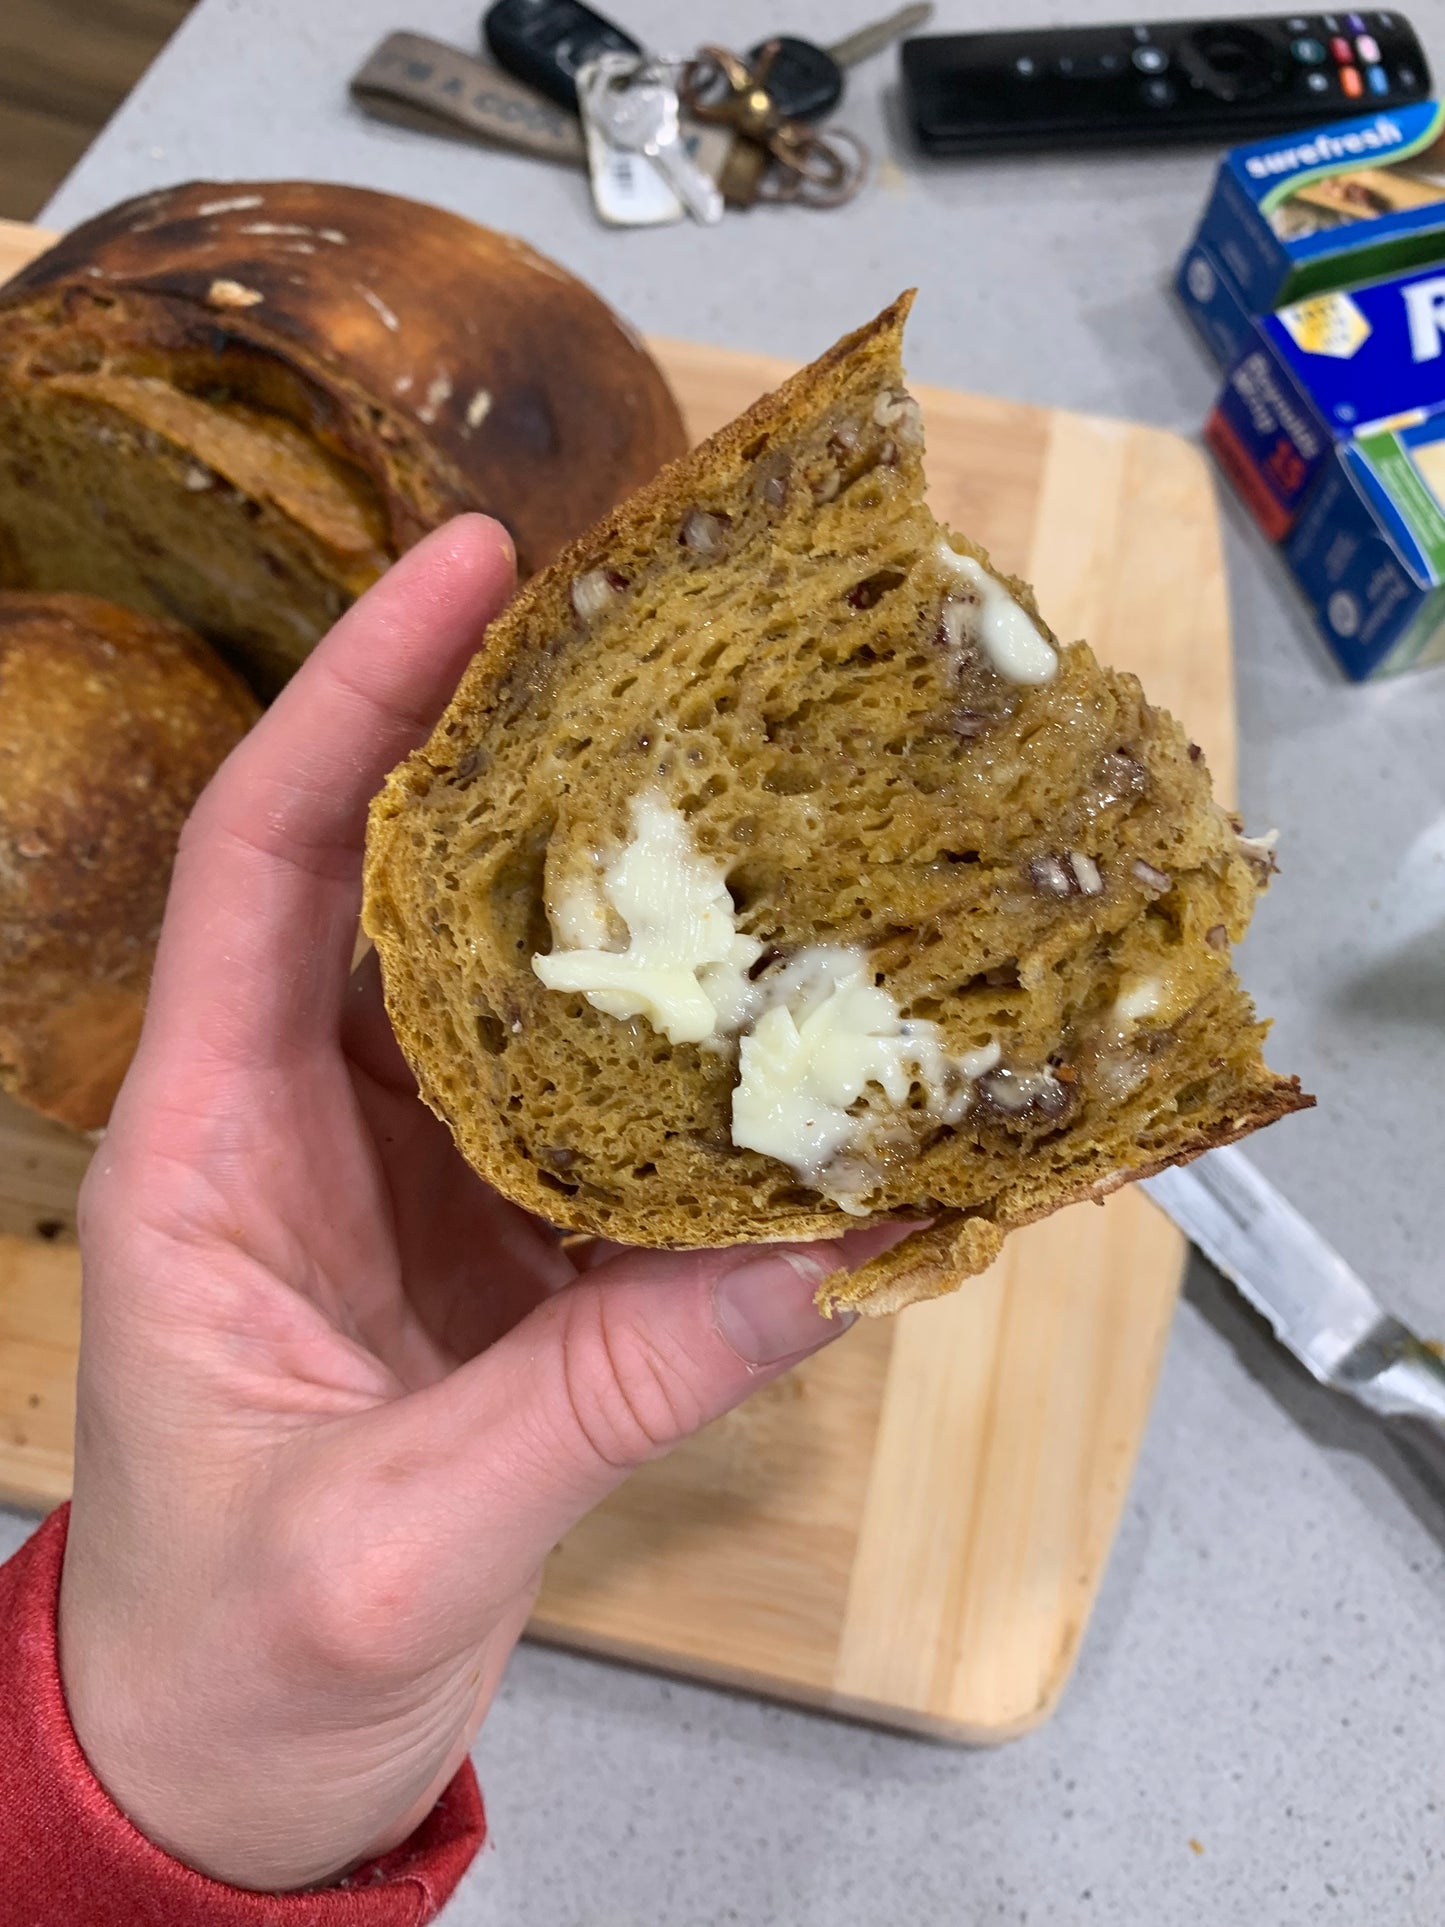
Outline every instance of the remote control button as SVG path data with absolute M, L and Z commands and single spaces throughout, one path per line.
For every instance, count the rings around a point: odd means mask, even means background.
M 1321 41 L 1309 36 L 1294 39 L 1291 46 L 1291 53 L 1298 62 L 1307 65 L 1319 65 L 1327 59 L 1327 50 Z
M 1304 34 L 1309 31 L 1310 23 L 1306 17 L 1300 16 L 1289 17 L 1286 24 L 1288 31 L 1294 34 Z
M 1015 71 L 1020 77 L 1031 78 L 1035 76 L 1038 70 L 1036 61 L 1030 56 L 1025 55 L 1018 58 L 1015 63 Z
M 1168 66 L 1168 57 L 1164 50 L 1154 45 L 1139 45 L 1135 50 L 1132 56 L 1133 63 L 1137 70 L 1146 74 L 1159 74 Z
M 1342 90 L 1348 98 L 1358 98 L 1363 94 L 1364 86 L 1362 78 L 1358 70 L 1351 65 L 1340 69 L 1339 77 Z
M 1349 28 L 1356 33 L 1364 33 L 1367 29 L 1367 23 L 1359 13 L 1350 13 L 1347 18 Z
M 1327 74 L 1319 69 L 1308 71 L 1305 77 L 1307 86 L 1312 92 L 1323 93 L 1329 91 L 1331 83 Z
M 1152 106 L 1163 108 L 1173 105 L 1178 91 L 1169 79 L 1162 77 L 1156 77 L 1146 80 L 1141 89 L 1144 98 Z
M 1403 90 L 1415 90 L 1419 85 L 1419 78 L 1414 68 L 1403 66 L 1396 70 L 1396 83 Z
M 1355 40 L 1356 51 L 1361 62 L 1368 64 L 1377 64 L 1382 60 L 1378 44 L 1373 37 L 1367 34 L 1362 34 Z
M 1337 63 L 1342 67 L 1352 65 L 1354 58 L 1354 50 L 1346 39 L 1337 36 L 1330 42 L 1330 51 Z
M 1378 65 L 1372 65 L 1366 68 L 1365 75 L 1370 91 L 1378 95 L 1387 95 L 1390 89 L 1388 76 L 1384 68 Z

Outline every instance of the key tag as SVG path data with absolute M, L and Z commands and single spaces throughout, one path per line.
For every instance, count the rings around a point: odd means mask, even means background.
M 600 102 L 608 91 L 647 68 L 655 75 L 661 64 L 674 83 L 688 64 L 679 58 L 660 62 L 617 52 L 603 52 L 578 70 L 578 97 L 594 203 L 600 218 L 611 226 L 645 226 L 672 223 L 685 218 L 686 210 L 660 167 L 642 152 L 622 148 L 608 133 L 606 109 Z M 693 164 L 715 184 L 723 176 L 736 145 L 731 130 L 682 115 L 685 146 Z
M 601 220 L 610 226 L 637 227 L 676 223 L 685 217 L 685 208 L 662 173 L 646 155 L 620 148 L 609 139 L 598 103 L 603 93 L 634 75 L 643 63 L 637 56 L 620 52 L 604 52 L 577 70 L 577 88 L 594 205 Z

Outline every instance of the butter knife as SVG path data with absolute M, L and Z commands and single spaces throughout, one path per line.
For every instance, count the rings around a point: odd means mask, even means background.
M 1349 1397 L 1383 1421 L 1434 1481 L 1445 1488 L 1445 1362 L 1400 1320 L 1383 1307 L 1363 1281 L 1236 1147 L 1225 1147 L 1142 1181 L 1142 1188 L 1268 1322 L 1278 1338 L 1320 1383 Z

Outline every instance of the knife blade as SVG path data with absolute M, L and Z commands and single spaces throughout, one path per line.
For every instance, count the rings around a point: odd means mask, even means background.
M 1142 1181 L 1142 1188 L 1268 1322 L 1279 1339 L 1319 1382 L 1350 1397 L 1382 1419 L 1407 1422 L 1416 1446 L 1430 1439 L 1437 1477 L 1445 1467 L 1445 1361 L 1382 1305 L 1362 1279 L 1236 1147 L 1224 1147 Z

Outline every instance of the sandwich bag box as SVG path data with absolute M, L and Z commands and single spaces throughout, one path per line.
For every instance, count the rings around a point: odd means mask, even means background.
M 1371 427 L 1405 417 L 1423 417 L 1445 406 L 1445 270 L 1435 267 L 1408 275 L 1311 296 L 1255 321 L 1245 350 L 1231 369 L 1205 429 L 1206 438 L 1270 539 L 1282 540 L 1294 524 L 1338 444 L 1364 436 Z
M 1285 558 L 1310 603 L 1318 631 L 1348 676 L 1363 680 L 1445 660 L 1445 410 L 1374 428 L 1337 448 L 1285 545 Z
M 1180 264 L 1176 285 L 1181 301 L 1210 350 L 1223 367 L 1232 364 L 1244 350 L 1250 320 L 1302 297 L 1445 259 L 1445 109 L 1433 102 L 1422 102 L 1236 148 L 1224 157 L 1195 237 Z

